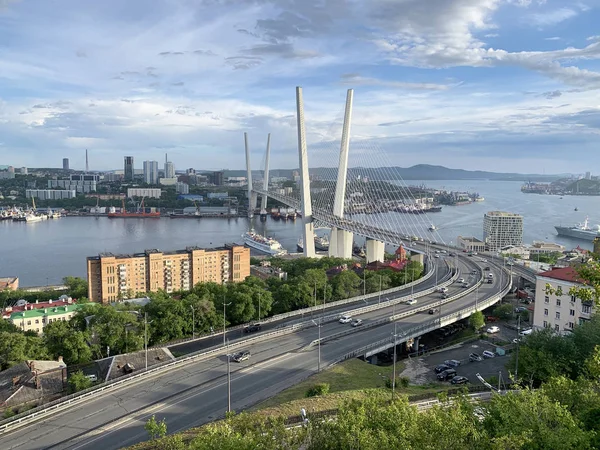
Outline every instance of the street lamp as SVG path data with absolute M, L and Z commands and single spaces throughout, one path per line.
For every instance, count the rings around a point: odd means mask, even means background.
M 320 373 L 321 363 L 321 352 L 320 348 L 321 340 L 321 321 L 320 319 L 318 324 L 315 320 L 311 320 L 318 328 L 318 373 Z
M 145 366 L 146 372 L 148 369 L 148 344 L 147 329 L 147 325 L 153 321 L 148 322 L 147 317 L 147 312 L 144 313 L 145 337 Z
M 228 390 L 228 408 L 227 410 L 230 414 L 231 410 L 231 374 L 230 365 L 231 355 L 229 352 L 229 342 L 227 339 L 226 343 L 227 359 L 227 368 Z
M 195 339 L 195 311 L 193 305 L 190 305 L 190 307 L 192 311 L 192 325 L 193 339 Z
M 224 348 L 226 345 L 226 306 L 230 306 L 232 303 L 233 302 L 225 303 L 225 298 L 223 298 L 223 338 Z
M 380 274 L 379 276 L 380 280 L 379 287 L 379 291 L 378 304 L 380 304 L 381 300 L 382 284 L 382 275 Z

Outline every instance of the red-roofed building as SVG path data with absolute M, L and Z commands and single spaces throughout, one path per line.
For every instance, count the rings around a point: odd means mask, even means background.
M 589 319 L 593 313 L 593 302 L 585 302 L 569 293 L 572 287 L 580 287 L 584 285 L 576 270 L 571 267 L 557 268 L 537 274 L 536 285 L 535 304 L 533 318 L 533 328 L 551 328 L 559 333 L 570 332 L 576 326 Z M 547 292 L 548 286 L 554 293 Z

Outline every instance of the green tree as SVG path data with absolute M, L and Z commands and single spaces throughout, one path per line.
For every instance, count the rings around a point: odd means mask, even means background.
M 4 331 L 5 332 L 0 332 L 0 363 L 3 370 L 13 365 L 26 360 L 26 351 L 27 339 L 22 333 L 12 333 Z
M 513 306 L 507 303 L 506 304 L 502 304 L 495 307 L 493 311 L 494 316 L 498 317 L 502 320 L 508 320 L 512 318 L 513 316 Z
M 92 382 L 82 371 L 78 371 L 71 374 L 68 378 L 69 391 L 72 393 L 78 392 L 86 389 L 92 386 Z
M 345 270 L 338 274 L 330 281 L 333 288 L 333 299 L 336 300 L 353 297 L 359 294 L 359 288 L 361 284 L 361 278 L 353 271 L 349 270 Z
M 94 310 L 94 314 L 90 319 L 89 327 L 96 352 L 99 358 L 107 355 L 107 348 L 110 348 L 110 354 L 116 354 L 137 351 L 144 347 L 144 330 L 143 319 L 140 323 L 139 317 L 131 312 L 126 310 L 120 310 L 108 305 L 100 305 Z
M 476 331 L 482 328 L 485 324 L 483 313 L 480 311 L 475 311 L 469 318 L 469 324 L 472 329 Z
M 167 426 L 164 418 L 160 423 L 156 419 L 154 414 L 146 423 L 144 428 L 148 432 L 149 436 L 152 440 L 165 437 L 167 433 Z
M 88 290 L 88 285 L 87 281 L 81 278 L 77 277 L 68 276 L 63 279 L 63 283 L 67 286 L 68 290 L 68 295 L 75 299 L 78 299 L 82 297 L 89 297 Z
M 44 343 L 50 354 L 55 360 L 58 356 L 62 356 L 67 365 L 80 364 L 88 362 L 93 359 L 92 352 L 88 344 L 89 337 L 87 333 L 75 329 L 66 322 L 56 321 L 47 325 L 44 329 Z

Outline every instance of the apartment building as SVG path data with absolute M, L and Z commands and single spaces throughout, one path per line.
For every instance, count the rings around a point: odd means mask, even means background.
M 127 188 L 127 197 L 131 198 L 136 197 L 157 198 L 157 199 L 161 198 L 162 190 L 159 188 Z
M 593 302 L 585 302 L 578 298 L 569 294 L 570 289 L 575 286 L 582 286 L 577 273 L 571 266 L 563 268 L 556 268 L 539 274 L 536 278 L 536 288 L 533 327 L 538 329 L 549 328 L 561 333 L 570 332 L 574 327 L 591 318 L 593 311 Z M 548 284 L 555 293 L 553 295 L 545 291 Z
M 89 291 L 90 301 L 106 303 L 124 299 L 136 294 L 164 290 L 168 293 L 179 290 L 190 290 L 196 283 L 205 282 L 225 283 L 230 282 L 240 282 L 250 275 L 250 249 L 233 244 L 218 248 L 208 249 L 192 247 L 172 252 L 162 252 L 158 250 L 147 250 L 143 253 L 128 255 L 117 255 L 106 253 L 87 258 L 87 267 Z
M 36 198 L 42 200 L 52 200 L 71 199 L 76 197 L 76 190 L 54 190 L 30 189 L 26 189 L 26 198 Z
M 518 246 L 522 245 L 523 233 L 523 217 L 517 214 L 500 211 L 491 211 L 484 214 L 483 229 L 483 240 L 488 250 L 493 251 L 497 251 L 507 246 Z
M 70 297 L 63 300 L 50 300 L 46 302 L 26 303 L 22 305 L 5 307 L 2 313 L 3 320 L 8 320 L 23 331 L 33 331 L 39 334 L 43 333 L 43 329 L 46 325 L 55 321 L 69 321 L 77 311 L 84 306 L 80 304 L 76 304 Z

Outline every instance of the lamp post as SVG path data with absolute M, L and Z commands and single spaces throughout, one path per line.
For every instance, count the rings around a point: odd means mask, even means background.
M 226 343 L 226 306 L 230 306 L 231 304 L 231 302 L 227 303 L 225 303 L 225 298 L 223 298 L 223 338 L 224 348 L 227 344 Z
M 146 372 L 148 369 L 148 342 L 147 329 L 147 325 L 153 321 L 148 322 L 147 317 L 147 312 L 145 312 L 144 315 L 144 322 L 145 328 L 144 326 L 145 338 L 145 366 Z
M 195 311 L 193 305 L 190 305 L 190 307 L 192 311 L 192 325 L 193 339 L 195 339 Z
M 229 352 L 229 343 L 230 342 L 226 341 L 227 357 L 227 369 L 228 391 L 228 407 L 227 412 L 230 413 L 231 411 L 231 376 L 230 365 L 231 355 Z
M 379 289 L 378 304 L 380 304 L 381 300 L 382 284 L 382 276 L 380 273 L 379 278 L 380 278 Z
M 394 400 L 395 396 L 396 373 L 396 355 L 397 349 L 396 351 L 397 341 L 397 324 L 398 323 L 394 322 L 394 339 L 393 360 L 393 370 L 392 391 L 392 401 Z M 393 318 L 395 315 L 395 303 L 393 306 Z
M 261 294 L 259 291 L 258 296 L 258 322 L 260 322 L 261 312 Z

